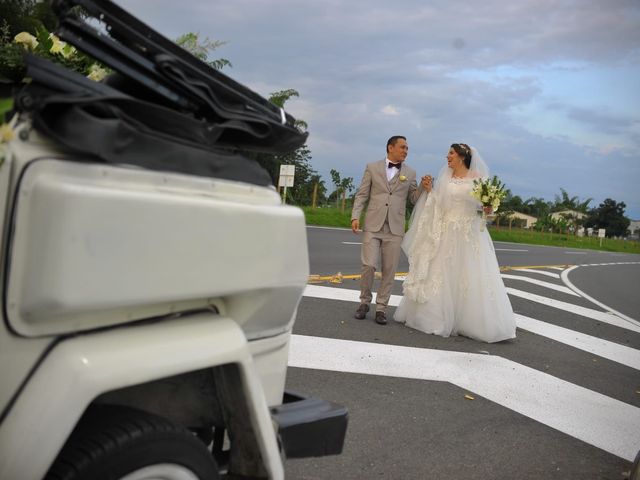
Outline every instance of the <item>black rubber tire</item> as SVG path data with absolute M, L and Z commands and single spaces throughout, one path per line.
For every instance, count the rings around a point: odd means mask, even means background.
M 216 463 L 211 453 L 201 441 L 187 429 L 180 427 L 161 417 L 142 411 L 126 407 L 106 405 L 94 405 L 89 408 L 80 421 L 47 474 L 46 480 L 117 480 L 130 473 L 147 466 L 166 463 L 180 465 L 192 471 L 200 480 L 220 479 Z

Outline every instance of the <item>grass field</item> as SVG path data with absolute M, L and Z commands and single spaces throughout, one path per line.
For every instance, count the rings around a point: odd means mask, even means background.
M 552 233 L 542 233 L 537 231 L 514 228 L 510 230 L 506 227 L 489 227 L 488 230 L 493 240 L 498 241 L 563 247 L 567 248 L 588 249 L 615 252 L 633 253 L 640 254 L 640 242 L 605 238 L 601 239 L 593 237 L 579 237 L 572 235 Z M 309 207 L 303 207 L 307 224 L 312 225 L 350 228 L 350 209 L 346 209 L 344 213 L 334 207 L 326 207 L 313 209 Z

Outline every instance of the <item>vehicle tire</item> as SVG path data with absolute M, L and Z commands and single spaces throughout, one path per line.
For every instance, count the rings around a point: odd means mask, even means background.
M 167 480 L 208 480 L 220 478 L 215 460 L 204 444 L 191 432 L 161 417 L 137 409 L 108 405 L 95 405 L 90 407 L 81 419 L 46 476 L 46 480 L 148 480 L 160 478 Z

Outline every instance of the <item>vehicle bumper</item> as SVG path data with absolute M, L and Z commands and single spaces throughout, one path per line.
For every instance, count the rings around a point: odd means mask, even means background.
M 282 405 L 271 408 L 271 415 L 276 425 L 280 443 L 286 458 L 297 458 L 332 455 L 340 454 L 342 451 L 348 423 L 348 412 L 345 407 L 322 399 L 305 396 L 295 392 L 285 391 Z

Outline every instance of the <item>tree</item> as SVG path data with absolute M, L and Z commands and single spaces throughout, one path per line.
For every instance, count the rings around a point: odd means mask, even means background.
M 597 207 L 591 210 L 588 217 L 584 222 L 584 226 L 596 229 L 602 228 L 606 229 L 606 236 L 611 237 L 626 236 L 630 224 L 630 220 L 624 216 L 626 205 L 624 202 L 617 202 L 612 199 L 608 198 Z
M 582 201 L 581 202 L 577 196 L 570 197 L 566 191 L 561 188 L 561 195 L 555 195 L 555 201 L 552 208 L 553 211 L 572 210 L 578 211 L 583 213 L 587 213 L 588 208 L 588 204 L 592 201 L 592 197 Z
M 552 203 L 547 201 L 540 197 L 531 197 L 525 201 L 524 204 L 526 211 L 522 212 L 537 217 L 535 218 L 540 219 L 546 216 L 550 213 Z
M 273 183 L 277 185 L 279 174 L 280 165 L 287 164 L 296 166 L 294 187 L 287 191 L 291 196 L 293 203 L 300 205 L 310 205 L 312 200 L 312 195 L 314 184 L 319 183 L 319 191 L 323 196 L 326 190 L 323 182 L 319 180 L 320 176 L 312 167 L 310 161 L 312 159 L 310 148 L 305 144 L 294 151 L 286 154 L 247 154 L 257 161 L 271 176 Z M 296 90 L 290 89 L 275 92 L 270 95 L 269 100 L 279 107 L 284 108 L 285 103 L 292 97 L 298 97 L 299 93 Z M 302 120 L 296 120 L 295 126 L 302 131 L 306 131 L 307 127 L 307 123 Z
M 212 60 L 208 59 L 210 53 L 227 43 L 223 41 L 217 41 L 211 40 L 206 36 L 202 41 L 199 37 L 199 33 L 189 32 L 179 37 L 175 42 L 193 55 L 213 68 L 217 70 L 220 70 L 226 66 L 233 67 L 230 61 L 224 58 Z
M 350 192 L 354 187 L 354 179 L 351 177 L 344 177 L 340 183 L 340 187 L 342 194 L 342 211 L 344 214 L 346 203 L 346 196 L 347 192 Z
M 341 188 L 341 179 L 340 175 L 338 171 L 334 169 L 330 169 L 330 176 L 331 174 L 332 181 L 336 188 L 335 192 L 336 204 L 336 208 L 338 208 L 339 204 L 339 195 Z
M 513 211 L 523 213 L 524 205 L 521 197 L 517 195 L 513 195 L 510 189 L 506 189 L 506 195 L 502 202 L 499 209 L 505 212 L 509 211 Z

